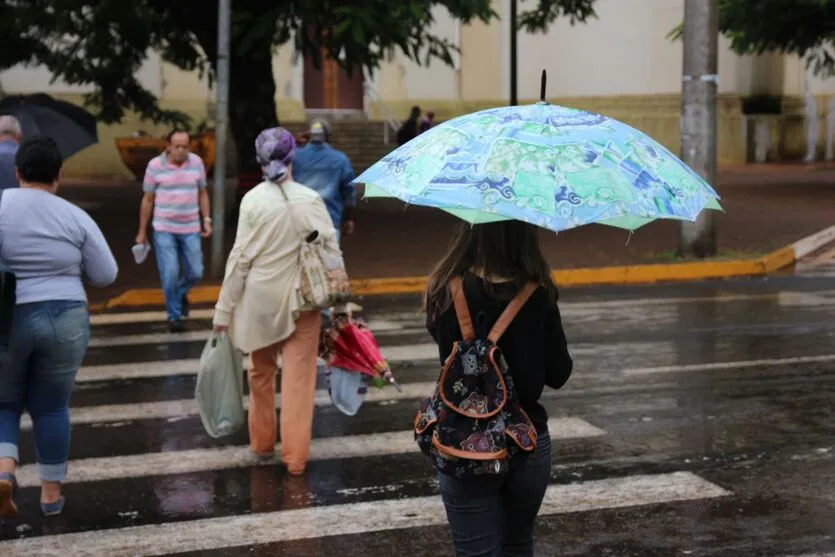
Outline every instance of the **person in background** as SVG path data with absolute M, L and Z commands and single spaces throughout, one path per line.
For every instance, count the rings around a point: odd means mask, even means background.
M 303 147 L 304 145 L 308 144 L 310 139 L 310 134 L 308 130 L 294 137 L 297 143 L 297 148 Z
M 435 114 L 434 111 L 428 111 L 424 117 L 420 119 L 419 133 L 423 133 L 427 131 L 433 127 Z
M 450 282 L 457 277 L 462 279 L 463 289 L 477 335 L 486 336 L 508 304 L 527 283 L 534 282 L 539 285 L 497 343 L 507 364 L 522 408 L 535 426 L 538 438 L 535 452 L 513 464 L 505 477 L 485 478 L 484 482 L 467 482 L 439 472 L 439 487 L 452 533 L 455 555 L 490 556 L 496 555 L 533 557 L 533 526 L 547 488 L 551 473 L 552 454 L 547 412 L 539 400 L 545 385 L 558 390 L 567 382 L 573 367 L 557 304 L 558 292 L 551 278 L 549 267 L 540 249 L 537 227 L 518 221 L 504 221 L 485 224 L 462 223 L 448 251 L 430 277 L 424 300 L 428 331 L 438 344 L 440 361 L 445 362 L 462 335 L 450 292 Z
M 0 383 L 0 518 L 14 518 L 18 513 L 14 498 L 16 487 L 15 473 L 19 458 L 18 445 L 21 415 L 26 410 L 33 420 L 38 474 L 41 481 L 41 511 L 48 516 L 60 514 L 65 504 L 60 487 L 67 474 L 70 439 L 69 403 L 76 376 L 88 347 L 90 328 L 84 281 L 96 287 L 114 283 L 118 272 L 116 261 L 99 227 L 86 212 L 56 195 L 63 161 L 55 141 L 42 135 L 23 140 L 15 159 L 20 188 L 3 191 L 0 201 L 0 260 L 17 279 L 16 297 L 7 362 Z
M 19 187 L 15 169 L 15 156 L 18 150 L 19 144 L 23 136 L 20 122 L 14 116 L 8 115 L 2 115 L 0 118 L 0 190 Z
M 350 161 L 346 155 L 329 144 L 331 129 L 327 121 L 320 119 L 312 120 L 309 131 L 309 143 L 296 152 L 293 168 L 294 180 L 316 191 L 324 201 L 337 232 L 337 242 L 343 233 L 346 237 L 352 235 L 355 229 L 354 210 L 356 202 L 356 192 L 353 184 L 354 172 Z
M 226 265 L 225 274 L 213 319 L 214 331 L 227 331 L 233 346 L 250 355 L 248 424 L 251 450 L 262 459 L 273 459 L 277 435 L 275 403 L 277 363 L 279 352 L 282 357 L 280 415 L 281 459 L 291 475 L 303 475 L 309 458 L 317 374 L 317 359 L 320 331 L 319 311 L 301 311 L 301 302 L 297 292 L 300 273 L 299 248 L 309 235 L 316 232 L 330 256 L 341 260 L 336 231 L 322 199 L 315 191 L 296 182 L 293 175 L 294 158 L 297 154 L 293 135 L 283 127 L 263 130 L 256 140 L 257 159 L 262 168 L 264 181 L 247 193 L 241 203 L 236 239 Z
M 143 195 L 140 211 L 139 230 L 135 241 L 137 245 L 148 243 L 147 226 L 153 214 L 153 243 L 164 294 L 170 330 L 174 332 L 185 331 L 184 319 L 189 314 L 188 291 L 203 277 L 204 269 L 201 240 L 210 236 L 212 232 L 209 197 L 204 163 L 199 156 L 189 151 L 190 135 L 188 131 L 174 130 L 168 134 L 166 151 L 148 163 L 143 183 Z
M 403 123 L 397 133 L 397 137 L 398 145 L 401 146 L 415 138 L 419 133 L 419 121 L 421 114 L 421 108 L 418 106 L 413 106 L 411 110 L 409 118 Z

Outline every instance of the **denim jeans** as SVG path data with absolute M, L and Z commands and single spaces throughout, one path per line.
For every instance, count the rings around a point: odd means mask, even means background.
M 183 318 L 183 300 L 193 286 L 203 277 L 204 269 L 202 253 L 201 238 L 200 233 L 182 234 L 155 231 L 153 235 L 154 247 L 169 320 L 174 321 Z
M 77 301 L 50 301 L 15 306 L 8 356 L 10 365 L 3 368 L 0 377 L 0 458 L 19 459 L 18 444 L 21 414 L 26 410 L 33 421 L 38 470 L 42 481 L 64 481 L 66 475 L 70 438 L 69 403 L 77 372 L 86 353 L 90 336 L 89 316 L 86 303 Z
M 546 432 L 539 435 L 536 451 L 525 459 L 514 464 L 505 478 L 481 478 L 474 482 L 465 482 L 444 474 L 439 474 L 440 491 L 451 529 L 456 557 L 533 557 L 533 526 L 549 482 L 552 461 L 550 435 Z

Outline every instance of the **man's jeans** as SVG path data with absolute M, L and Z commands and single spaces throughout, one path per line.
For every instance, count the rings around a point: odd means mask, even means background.
M 183 318 L 183 301 L 192 287 L 203 277 L 204 269 L 201 242 L 201 237 L 199 233 L 185 234 L 177 234 L 155 231 L 153 235 L 154 247 L 164 295 L 169 321 L 175 321 Z M 182 263 L 182 277 L 180 270 Z
M 33 420 L 38 469 L 41 480 L 58 482 L 65 481 L 70 439 L 69 403 L 77 372 L 86 353 L 90 335 L 89 317 L 86 303 L 78 301 L 52 301 L 18 305 L 14 308 L 13 327 L 8 356 L 9 366 L 3 368 L 0 377 L 0 458 L 19 459 L 18 446 L 21 414 L 26 410 Z
M 549 482 L 552 459 L 550 433 L 539 434 L 536 452 L 514 466 L 505 478 L 481 478 L 473 483 L 465 482 L 444 474 L 439 474 L 440 490 L 452 532 L 456 557 L 533 557 L 533 526 Z

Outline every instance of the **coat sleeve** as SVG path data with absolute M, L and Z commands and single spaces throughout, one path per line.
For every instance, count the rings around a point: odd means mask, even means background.
M 213 322 L 216 326 L 229 326 L 233 314 L 243 295 L 246 282 L 252 263 L 263 250 L 268 240 L 268 228 L 264 224 L 266 219 L 257 219 L 255 223 L 249 207 L 242 204 L 239 219 L 238 231 L 234 245 L 228 257 L 224 279 L 216 306 Z

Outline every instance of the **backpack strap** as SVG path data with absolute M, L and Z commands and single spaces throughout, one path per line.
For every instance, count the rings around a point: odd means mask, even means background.
M 475 339 L 475 335 L 471 317 L 463 288 L 463 283 L 461 277 L 455 277 L 450 280 L 449 287 L 462 336 L 464 341 L 471 341 Z
M 528 282 L 510 302 L 498 319 L 488 335 L 488 339 L 491 343 L 496 344 L 505 332 L 507 328 L 530 297 L 537 289 L 539 285 L 534 282 Z

